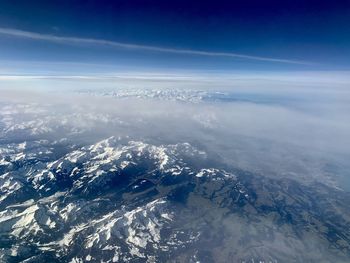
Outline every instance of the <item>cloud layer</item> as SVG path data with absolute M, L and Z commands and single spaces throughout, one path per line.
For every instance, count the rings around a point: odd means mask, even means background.
M 0 79 L 0 87 L 7 87 L 1 91 L 0 103 L 14 110 L 2 109 L 4 126 L 22 127 L 21 132 L 29 130 L 34 120 L 46 120 L 38 126 L 49 129 L 58 128 L 58 133 L 63 136 L 62 127 L 66 127 L 75 132 L 81 130 L 88 133 L 84 138 L 92 137 L 127 136 L 136 140 L 149 140 L 157 144 L 168 143 L 189 142 L 213 154 L 228 165 L 270 176 L 284 176 L 305 181 L 316 181 L 331 184 L 336 180 L 338 185 L 344 180 L 348 180 L 349 137 L 350 127 L 348 120 L 350 111 L 350 93 L 346 79 L 340 73 L 333 75 L 333 79 L 337 76 L 338 82 L 327 82 L 324 74 L 313 74 L 294 76 L 272 76 L 268 79 L 256 79 L 256 76 L 232 79 L 216 78 L 181 78 L 177 76 L 167 78 L 161 77 L 148 78 L 137 76 L 106 78 L 49 78 Z M 215 100 L 205 100 L 198 103 L 192 103 L 193 95 L 208 93 L 226 97 L 219 101 Z M 18 125 L 15 121 L 23 118 L 27 113 L 29 119 Z M 350 189 L 349 183 L 343 183 L 342 187 Z M 123 93 L 122 99 L 112 95 Z M 190 102 L 186 102 L 185 94 L 190 98 Z M 181 101 L 172 98 L 181 96 Z M 89 91 L 84 93 L 76 92 L 81 90 Z M 26 112 L 20 112 L 23 106 Z M 169 99 L 163 97 L 168 93 Z

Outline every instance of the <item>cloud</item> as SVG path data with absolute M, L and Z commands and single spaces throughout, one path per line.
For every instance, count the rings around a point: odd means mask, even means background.
M 28 116 L 28 123 L 34 119 L 48 120 L 47 128 L 56 129 L 59 136 L 63 136 L 61 120 L 67 125 L 78 130 L 85 128 L 92 133 L 83 137 L 93 141 L 96 136 L 129 136 L 130 140 L 154 140 L 156 144 L 169 144 L 181 142 L 187 142 L 214 155 L 226 165 L 278 178 L 285 176 L 294 180 L 323 182 L 329 185 L 337 184 L 348 176 L 350 150 L 350 125 L 348 120 L 350 111 L 350 96 L 347 79 L 348 72 L 329 73 L 328 77 L 324 72 L 302 73 L 284 74 L 276 73 L 236 77 L 231 74 L 215 76 L 202 75 L 183 78 L 178 75 L 165 77 L 152 75 L 118 76 L 105 78 L 98 76 L 68 76 L 48 77 L 32 76 L 8 80 L 0 78 L 0 104 L 7 106 L 13 102 L 16 111 L 18 105 L 34 105 L 32 111 L 36 115 Z M 199 103 L 187 103 L 183 101 L 168 100 L 163 97 L 142 96 L 150 90 L 168 91 L 169 96 L 193 94 L 197 91 L 207 91 L 212 94 L 217 92 L 227 94 L 235 100 L 217 101 L 204 100 Z M 0 108 L 0 125 L 8 123 L 10 116 Z M 112 97 L 117 91 L 125 94 L 123 98 Z M 22 115 L 13 116 L 14 121 L 22 121 Z M 350 183 L 341 186 L 350 190 Z M 334 83 L 332 79 L 343 80 Z M 128 92 L 133 95 L 127 97 Z
M 108 46 L 118 48 L 130 49 L 137 50 L 157 52 L 177 54 L 190 55 L 202 56 L 211 57 L 218 57 L 235 58 L 269 62 L 284 63 L 292 64 L 311 65 L 315 64 L 305 61 L 275 58 L 256 56 L 226 52 L 213 52 L 197 50 L 187 49 L 181 49 L 162 47 L 143 45 L 113 41 L 101 39 L 88 38 L 70 37 L 59 36 L 48 34 L 44 34 L 8 28 L 0 28 L 0 34 L 15 37 L 25 38 L 35 40 L 47 41 L 52 42 L 64 44 L 74 44 L 95 45 Z

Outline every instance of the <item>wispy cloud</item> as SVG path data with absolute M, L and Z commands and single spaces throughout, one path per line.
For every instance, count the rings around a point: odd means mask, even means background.
M 286 59 L 255 56 L 226 52 L 213 52 L 197 50 L 187 49 L 180 49 L 164 47 L 153 46 L 133 44 L 107 40 L 90 38 L 70 37 L 60 36 L 48 34 L 44 34 L 8 28 L 0 28 L 0 34 L 15 37 L 25 38 L 35 40 L 47 41 L 52 42 L 66 44 L 72 44 L 97 45 L 114 47 L 119 48 L 149 51 L 167 53 L 178 54 L 203 56 L 212 57 L 217 57 L 236 58 L 260 61 L 283 63 L 294 64 L 309 65 L 314 64 L 306 61 L 304 61 Z

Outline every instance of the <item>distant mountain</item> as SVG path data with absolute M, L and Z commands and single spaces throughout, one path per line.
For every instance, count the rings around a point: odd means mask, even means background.
M 175 101 L 191 103 L 198 103 L 207 101 L 221 101 L 219 102 L 230 101 L 244 100 L 246 99 L 239 98 L 238 94 L 234 94 L 226 92 L 211 91 L 190 89 L 176 89 L 170 88 L 162 89 L 146 89 L 144 88 L 140 89 L 121 88 L 117 89 L 95 90 L 84 89 L 76 90 L 77 93 L 95 96 L 99 96 L 112 97 L 119 99 L 135 98 L 136 99 L 148 99 L 168 101 Z

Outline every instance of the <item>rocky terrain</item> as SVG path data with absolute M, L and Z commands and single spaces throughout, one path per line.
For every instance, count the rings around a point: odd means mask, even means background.
M 340 262 L 346 262 L 350 255 L 349 197 L 346 193 L 322 186 L 304 186 L 292 180 L 273 180 L 239 170 L 225 171 L 219 164 L 215 168 L 205 152 L 197 150 L 187 143 L 156 146 L 141 142 L 112 137 L 91 145 L 77 146 L 66 141 L 53 141 L 42 140 L 4 145 L 0 148 L 0 189 L 1 193 L 0 206 L 0 259 L 5 262 L 165 262 L 217 262 L 262 260 L 266 262 L 282 262 L 287 258 L 294 262 L 327 262 L 335 258 Z

